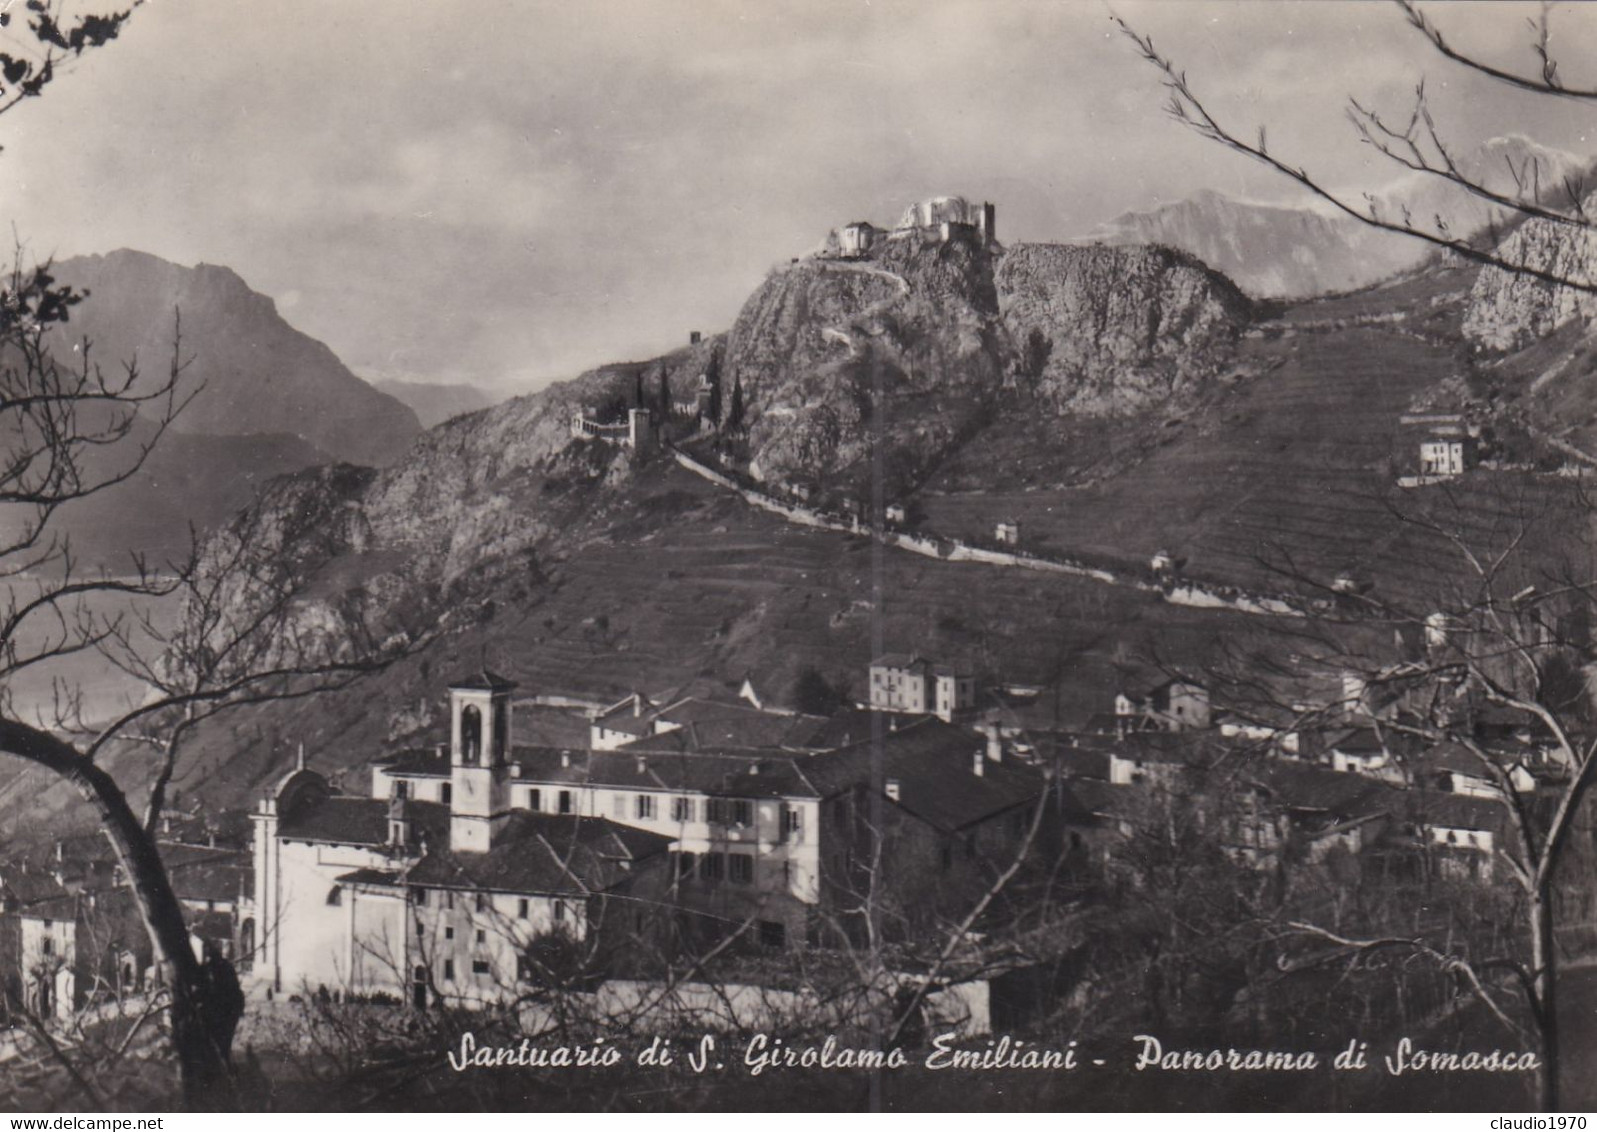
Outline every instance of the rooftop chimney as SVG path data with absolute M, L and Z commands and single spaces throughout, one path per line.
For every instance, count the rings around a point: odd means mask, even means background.
M 983 776 L 984 772 L 985 754 L 981 750 L 974 753 L 973 762 L 973 772 L 975 776 L 979 777 Z
M 885 795 L 891 800 L 896 802 L 900 800 L 900 780 L 895 778 L 890 778 L 885 781 L 884 790 Z
M 571 757 L 569 751 L 561 751 L 561 766 L 564 768 L 569 768 L 571 764 Z
M 637 772 L 640 774 L 646 773 L 647 769 L 647 764 L 646 760 L 643 756 L 639 755 L 636 761 Z
M 1001 729 L 997 721 L 990 721 L 982 727 L 986 737 L 986 757 L 994 762 L 1001 762 L 1003 754 L 1001 736 Z

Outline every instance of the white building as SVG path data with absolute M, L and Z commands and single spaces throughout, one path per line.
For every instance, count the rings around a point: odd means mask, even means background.
M 869 706 L 876 710 L 914 714 L 933 714 L 947 723 L 975 708 L 975 677 L 946 664 L 939 664 L 914 655 L 886 654 L 872 661 L 869 670 Z
M 512 804 L 510 683 L 487 672 L 450 687 L 451 732 L 445 780 L 442 755 L 413 752 L 398 773 L 380 767 L 373 780 L 389 790 L 375 797 L 339 796 L 322 776 L 299 765 L 263 799 L 255 820 L 255 884 L 259 939 L 254 981 L 260 993 L 329 992 L 401 995 L 420 1006 L 441 998 L 469 1003 L 513 994 L 525 975 L 520 962 L 531 940 L 554 931 L 581 940 L 612 904 L 634 901 L 667 876 L 669 838 L 578 813 L 575 805 L 553 812 L 520 812 Z

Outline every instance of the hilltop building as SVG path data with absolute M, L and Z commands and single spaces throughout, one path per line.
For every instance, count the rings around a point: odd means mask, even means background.
M 920 201 L 906 209 L 889 238 L 901 238 L 916 231 L 937 230 L 945 242 L 958 230 L 972 231 L 985 243 L 996 243 L 996 210 L 993 204 L 986 202 L 977 205 L 961 196 L 939 196 Z
M 657 446 L 657 428 L 650 410 L 643 408 L 629 408 L 626 421 L 613 424 L 600 423 L 593 408 L 586 406 L 573 413 L 569 427 L 571 436 L 576 439 L 605 441 L 624 445 L 640 455 L 653 451 Z

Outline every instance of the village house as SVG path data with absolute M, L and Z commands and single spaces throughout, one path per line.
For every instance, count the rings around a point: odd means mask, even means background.
M 996 736 L 985 737 L 935 718 L 893 715 L 891 727 L 860 726 L 837 733 L 832 721 L 689 698 L 667 714 L 676 725 L 609 750 L 512 745 L 506 758 L 504 809 L 510 815 L 535 814 L 603 821 L 656 835 L 670 848 L 669 882 L 654 895 L 656 914 L 690 919 L 698 931 L 752 922 L 754 939 L 769 947 L 797 946 L 814 937 L 825 893 L 823 852 L 828 845 L 842 863 L 875 859 L 849 840 L 863 835 L 858 827 L 831 823 L 827 800 L 866 789 L 889 790 L 879 773 L 883 765 L 900 768 L 885 801 L 902 810 L 903 833 L 936 845 L 984 845 L 1025 833 L 1011 824 L 985 825 L 1016 805 L 1014 793 L 1034 802 L 1046 788 L 1040 771 L 1006 758 Z M 444 793 L 442 755 L 423 748 L 383 760 L 372 768 L 372 798 L 401 800 L 412 806 L 414 821 L 443 822 L 428 799 L 447 798 L 458 811 L 459 769 L 451 764 L 452 789 Z M 877 880 L 884 892 L 920 882 L 895 866 Z M 958 887 L 949 878 L 933 885 L 950 900 Z M 933 807 L 932 789 L 959 800 Z M 327 940 L 344 947 L 344 934 L 335 931 Z M 333 800 L 337 804 L 367 806 L 365 800 Z M 962 862 L 954 874 L 978 868 Z
M 1122 730 L 1141 730 L 1155 728 L 1173 731 L 1208 729 L 1211 723 L 1210 697 L 1207 689 L 1193 681 L 1170 677 L 1148 687 L 1135 684 L 1116 694 L 1114 709 L 1116 719 L 1122 723 Z
M 1468 424 L 1463 414 L 1444 412 L 1405 413 L 1400 419 L 1402 433 L 1417 450 L 1417 473 L 1424 478 L 1449 478 L 1461 475 L 1474 464 L 1478 441 L 1477 430 Z
M 130 890 L 124 888 L 71 892 L 48 872 L 22 863 L 0 868 L 0 1020 L 10 1011 L 23 1010 L 44 1021 L 64 1021 L 90 1003 L 135 992 L 155 981 L 151 947 Z
M 869 667 L 869 706 L 875 710 L 913 714 L 932 714 L 947 723 L 962 718 L 975 708 L 975 678 L 950 665 L 936 663 L 912 654 L 885 654 L 872 661 Z
M 1007 519 L 996 522 L 994 530 L 994 540 L 1002 545 L 1019 546 L 1021 539 L 1021 525 L 1018 519 Z

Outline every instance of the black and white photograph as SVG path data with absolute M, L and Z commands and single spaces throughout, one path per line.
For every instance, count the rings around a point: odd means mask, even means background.
M 0 0 L 0 573 L 0 1112 L 56 1121 L 69 1114 L 294 1113 L 1468 1113 L 1498 1129 L 1581 1129 L 1597 1103 L 1597 14 L 1597 5 L 1369 0 Z

